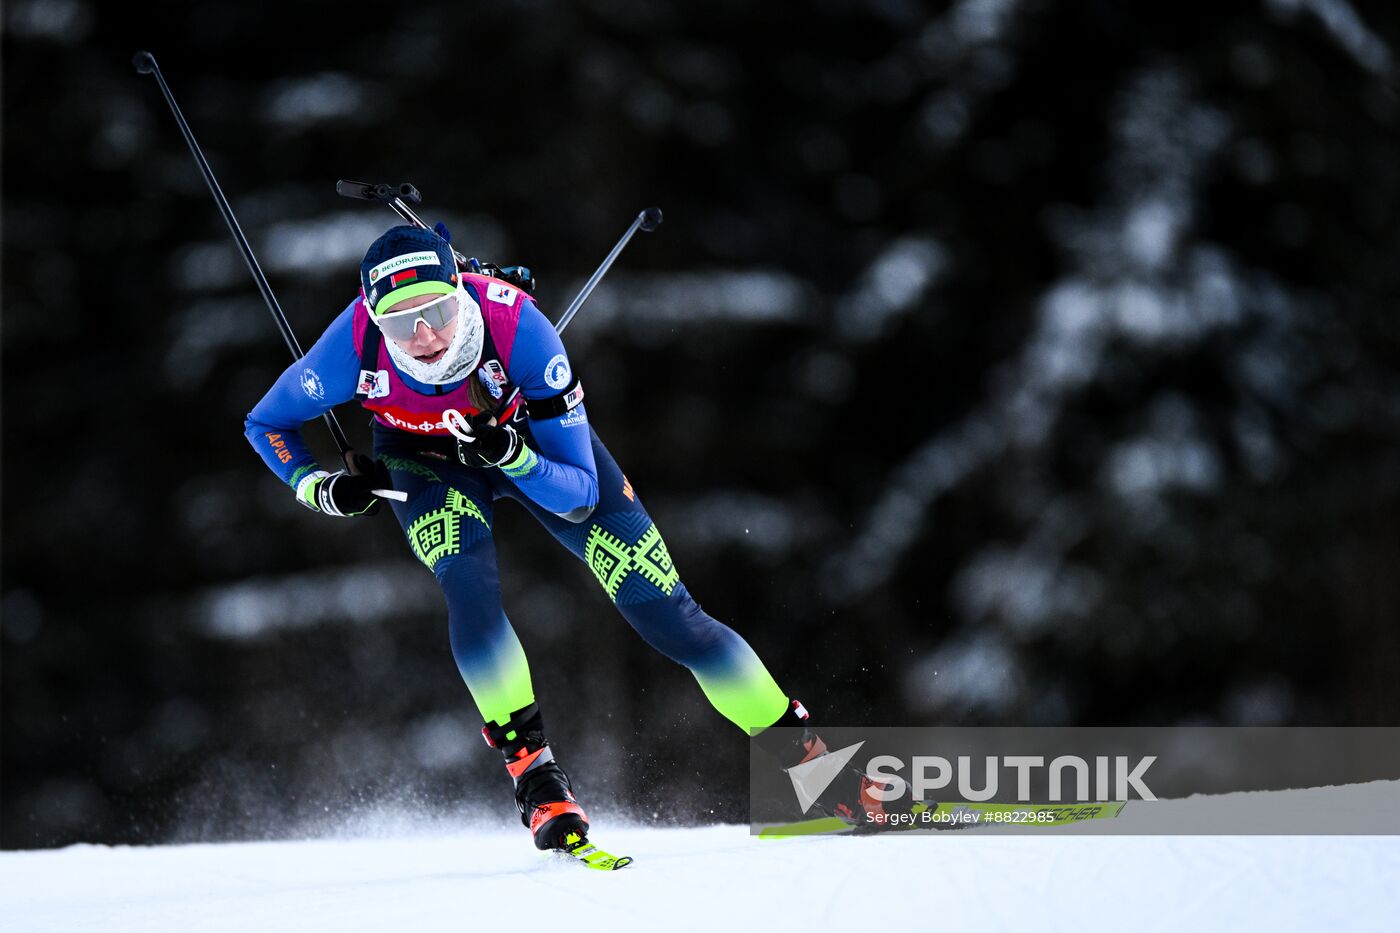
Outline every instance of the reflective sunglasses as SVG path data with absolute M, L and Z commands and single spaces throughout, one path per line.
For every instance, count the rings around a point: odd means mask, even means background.
M 383 333 L 392 339 L 406 341 L 413 339 L 420 319 L 434 331 L 441 330 L 457 318 L 460 311 L 460 291 L 445 295 L 419 306 L 371 317 Z

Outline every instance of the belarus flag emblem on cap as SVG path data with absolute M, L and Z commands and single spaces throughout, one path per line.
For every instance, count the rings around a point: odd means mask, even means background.
M 415 280 L 417 276 L 416 269 L 409 269 L 391 275 L 391 286 L 396 287 L 401 284 Z

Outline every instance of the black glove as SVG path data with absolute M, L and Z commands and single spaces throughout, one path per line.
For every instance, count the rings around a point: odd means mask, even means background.
M 346 457 L 356 472 L 339 471 L 334 474 L 319 470 L 305 476 L 297 484 L 296 495 L 299 502 L 313 510 L 337 517 L 355 517 L 375 514 L 378 510 L 380 499 L 369 490 L 393 488 L 388 470 L 381 462 L 351 451 Z
M 512 462 L 520 453 L 524 445 L 523 440 L 511 425 L 491 424 L 492 412 L 483 412 L 471 417 L 469 424 L 470 441 L 457 434 L 457 449 L 459 460 L 465 465 L 477 468 L 491 468 Z

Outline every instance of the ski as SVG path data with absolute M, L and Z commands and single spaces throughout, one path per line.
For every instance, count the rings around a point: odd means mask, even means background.
M 1000 825 L 1036 827 L 1069 825 L 1091 819 L 1115 818 L 1121 813 L 1127 802 L 1080 804 L 1024 804 L 968 803 L 914 804 L 908 818 L 893 825 L 883 827 L 876 824 L 861 826 L 836 817 L 820 818 L 765 827 L 758 834 L 760 839 L 775 839 L 818 835 L 865 834 L 906 831 L 919 828 L 946 830 Z
M 839 817 L 825 817 L 767 827 L 760 831 L 759 838 L 764 839 L 786 838 L 796 836 L 831 835 L 854 833 L 857 829 L 857 825 Z M 915 802 L 910 812 L 916 818 L 925 811 L 931 808 L 924 802 Z M 872 830 L 862 830 L 866 834 Z
M 801 836 L 840 834 L 852 831 L 855 825 L 837 817 L 826 817 L 765 827 L 758 834 L 760 839 L 771 839 Z
M 630 856 L 615 856 L 598 848 L 586 838 L 576 833 L 569 833 L 565 838 L 565 847 L 552 850 L 559 855 L 574 861 L 591 869 L 608 871 L 621 869 L 631 864 L 633 860 Z

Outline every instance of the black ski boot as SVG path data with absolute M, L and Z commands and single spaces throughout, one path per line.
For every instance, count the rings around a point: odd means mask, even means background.
M 872 790 L 887 787 L 884 783 L 872 779 L 857 767 L 847 767 L 816 798 L 814 806 L 829 816 L 839 817 L 860 831 L 876 831 L 889 825 L 891 813 L 910 810 L 911 801 L 898 801 L 889 806 L 872 794 Z M 777 760 L 784 772 L 829 754 L 828 748 L 820 736 L 811 729 L 809 713 L 798 700 L 792 700 L 789 707 L 778 721 L 753 737 L 754 744 Z M 777 732 L 770 730 L 800 728 L 801 733 Z
M 502 752 L 508 772 L 514 781 L 516 801 L 523 825 L 530 829 L 536 847 L 542 850 L 570 849 L 585 838 L 589 828 L 586 815 L 574 797 L 568 776 L 556 762 L 544 734 L 542 719 L 537 703 L 532 704 L 511 714 L 505 725 L 484 724 L 482 734 L 488 744 Z

